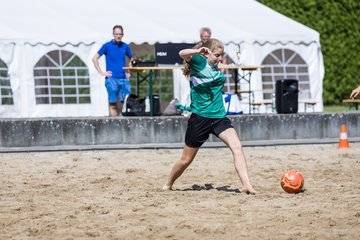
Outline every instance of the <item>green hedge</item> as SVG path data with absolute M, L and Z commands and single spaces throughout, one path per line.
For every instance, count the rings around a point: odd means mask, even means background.
M 360 50 L 360 0 L 259 0 L 257 1 L 287 16 L 298 22 L 318 31 L 320 34 L 321 47 L 324 59 L 325 68 L 324 89 L 324 104 L 333 104 L 340 103 L 342 99 L 349 97 L 352 89 L 360 85 Z

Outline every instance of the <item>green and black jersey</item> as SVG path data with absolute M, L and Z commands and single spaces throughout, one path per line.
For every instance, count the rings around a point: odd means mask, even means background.
M 191 103 L 190 107 L 192 112 L 200 116 L 208 118 L 222 118 L 226 116 L 226 113 L 223 102 L 222 91 L 224 85 L 225 77 L 223 73 L 216 67 L 209 64 L 207 60 L 204 56 L 200 55 L 193 55 L 190 61 L 188 62 L 190 66 L 190 71 Z

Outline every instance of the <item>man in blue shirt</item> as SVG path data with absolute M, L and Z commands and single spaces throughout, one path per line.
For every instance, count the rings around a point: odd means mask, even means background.
M 110 116 L 117 116 L 117 105 L 118 99 L 123 103 L 125 96 L 130 94 L 130 80 L 129 82 L 130 73 L 126 71 L 122 68 L 126 66 L 126 55 L 131 62 L 132 54 L 130 47 L 125 43 L 121 41 L 123 36 L 123 27 L 119 25 L 113 26 L 113 33 L 114 39 L 104 44 L 92 59 L 94 65 L 96 69 L 100 75 L 105 77 L 105 84 L 108 94 L 109 108 L 109 112 Z M 103 55 L 105 55 L 106 65 L 106 70 L 107 71 L 103 72 L 99 65 L 98 59 Z

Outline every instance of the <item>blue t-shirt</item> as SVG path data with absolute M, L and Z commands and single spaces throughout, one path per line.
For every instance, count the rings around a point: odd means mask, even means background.
M 105 54 L 106 60 L 106 71 L 111 71 L 112 73 L 112 77 L 117 78 L 125 78 L 125 70 L 122 68 L 126 66 L 126 57 L 127 55 L 130 59 L 132 57 L 132 53 L 130 48 L 127 44 L 123 42 L 117 43 L 113 40 L 111 40 L 103 45 L 98 52 L 98 53 L 101 57 L 104 53 Z

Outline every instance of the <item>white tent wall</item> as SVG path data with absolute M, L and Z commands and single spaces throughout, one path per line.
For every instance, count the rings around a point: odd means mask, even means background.
M 45 0 L 13 0 L 2 3 L 0 18 L 0 59 L 7 64 L 14 98 L 14 105 L 0 105 L 0 117 L 57 117 L 80 116 L 108 116 L 107 94 L 104 85 L 104 80 L 94 69 L 91 59 L 101 45 L 112 38 L 111 32 L 113 25 L 120 24 L 124 26 L 124 42 L 140 45 L 146 43 L 152 45 L 157 42 L 163 43 L 172 42 L 186 42 L 191 43 L 199 41 L 199 29 L 204 26 L 210 27 L 213 32 L 212 36 L 223 41 L 225 45 L 225 50 L 236 63 L 244 65 L 260 65 L 266 56 L 276 49 L 285 48 L 293 50 L 300 55 L 308 65 L 311 98 L 318 103 L 315 107 L 316 111 L 323 111 L 322 96 L 322 84 L 324 73 L 323 62 L 320 45 L 319 33 L 276 12 L 254 0 L 227 0 L 226 5 L 215 0 L 203 0 L 195 1 L 189 0 L 177 1 L 159 0 L 155 1 L 139 0 L 128 1 L 104 0 L 99 5 L 82 0 L 75 1 L 69 0 L 64 0 L 60 2 Z M 90 81 L 91 104 L 36 104 L 35 97 L 33 69 L 37 61 L 46 53 L 58 49 L 74 52 L 88 66 Z M 250 87 L 254 90 L 262 90 L 261 69 L 253 73 Z M 185 95 L 179 89 L 175 89 L 174 95 Z M 102 68 L 105 69 L 104 56 L 100 62 Z M 236 59 L 239 48 L 241 53 L 239 61 Z M 261 99 L 261 93 L 256 93 L 256 99 Z
M 310 89 L 310 96 L 306 99 L 302 99 L 299 95 L 299 112 L 305 112 L 305 107 L 304 102 L 307 101 L 317 102 L 314 106 L 314 111 L 323 111 L 323 102 L 322 98 L 323 90 L 323 86 L 324 68 L 322 55 L 318 46 L 315 42 L 308 45 L 302 44 L 296 44 L 292 42 L 285 44 L 279 42 L 274 44 L 268 43 L 263 45 L 257 44 L 250 44 L 246 43 L 232 44 L 228 45 L 225 49 L 230 56 L 234 61 L 238 61 L 238 64 L 248 66 L 261 66 L 262 62 L 270 53 L 278 49 L 289 49 L 300 55 L 304 60 L 308 66 Z M 255 94 L 255 101 L 263 101 L 261 67 L 258 70 L 253 72 L 251 79 L 251 89 Z M 240 86 L 243 89 L 248 89 L 248 84 L 243 81 Z M 236 55 L 240 49 L 240 60 Z M 301 90 L 299 94 L 301 96 Z
M 0 117 L 51 117 L 104 116 L 108 115 L 107 98 L 107 94 L 104 85 L 104 78 L 100 76 L 92 66 L 92 57 L 101 46 L 98 44 L 87 45 L 81 44 L 75 46 L 68 44 L 64 46 L 59 46 L 55 44 L 46 45 L 40 44 L 35 45 L 25 44 L 17 44 L 13 49 L 13 56 L 6 63 L 8 67 L 12 90 L 13 90 L 14 105 L 6 105 L 0 106 Z M 49 52 L 54 50 L 65 50 L 73 53 L 79 57 L 88 67 L 90 80 L 90 93 L 91 103 L 87 104 L 36 104 L 35 95 L 34 67 L 38 60 Z M 103 58 L 100 63 L 104 69 L 105 63 Z M 14 44 L 7 44 L 6 47 L 8 48 Z M 3 49 L 0 53 L 7 51 Z M 2 54 L 0 56 L 7 56 Z
M 11 64 L 14 62 L 15 48 L 15 43 L 1 43 L 0 41 L 0 58 L 6 65 L 8 69 L 8 71 L 11 71 L 15 66 L 15 64 Z M 0 117 L 2 116 L 13 117 L 20 116 L 21 114 L 20 104 L 15 104 L 13 105 L 0 105 Z M 13 94 L 13 99 L 19 99 L 21 95 L 19 90 L 18 92 L 19 86 L 19 82 L 15 80 L 20 78 L 18 77 L 11 78 L 13 77 L 10 78 L 10 84 L 12 88 Z M 12 71 L 16 74 L 18 74 L 18 72 L 16 71 Z M 16 89 L 17 91 L 14 90 Z
M 100 47 L 98 44 L 87 45 L 81 44 L 75 46 L 68 44 L 64 46 L 60 46 L 53 44 L 46 46 L 41 44 L 34 46 L 27 44 L 25 44 L 23 53 L 25 53 L 23 63 L 23 69 L 19 70 L 21 72 L 25 74 L 22 77 L 22 85 L 27 87 L 25 88 L 27 98 L 22 97 L 23 102 L 22 115 L 26 117 L 39 117 L 46 116 L 50 117 L 89 116 L 104 116 L 108 115 L 107 98 L 107 94 L 104 85 L 104 78 L 100 76 L 93 67 L 91 59 L 92 57 Z M 34 66 L 39 59 L 47 53 L 54 50 L 65 50 L 73 53 L 76 55 L 86 64 L 89 71 L 90 83 L 90 93 L 91 103 L 87 104 L 36 104 L 35 97 L 33 71 Z M 104 60 L 102 59 L 101 64 L 104 70 Z

